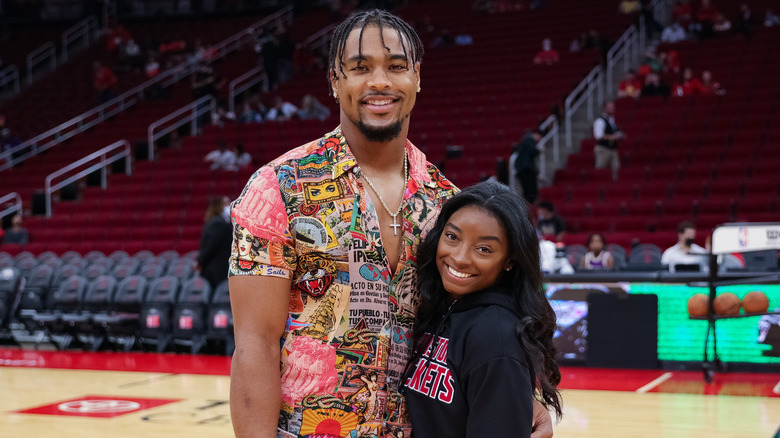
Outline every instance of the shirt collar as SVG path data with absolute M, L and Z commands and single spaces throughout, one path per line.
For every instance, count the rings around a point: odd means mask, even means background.
M 324 154 L 333 163 L 332 174 L 332 178 L 335 179 L 356 167 L 358 164 L 347 143 L 345 138 L 342 133 L 340 127 L 337 128 L 323 137 L 318 144 L 319 149 L 318 152 Z M 405 147 L 408 155 L 410 180 L 407 189 L 412 192 L 416 192 L 420 184 L 428 185 L 436 183 L 431 178 L 428 172 L 427 159 L 424 153 L 415 146 L 407 139 Z

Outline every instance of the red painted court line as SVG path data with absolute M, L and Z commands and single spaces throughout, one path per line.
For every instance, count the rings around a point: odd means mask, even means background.
M 84 352 L 33 351 L 17 349 L 0 349 L 0 366 L 40 368 L 115 371 L 128 371 L 170 373 L 211 375 L 230 375 L 230 357 L 218 356 L 142 353 Z

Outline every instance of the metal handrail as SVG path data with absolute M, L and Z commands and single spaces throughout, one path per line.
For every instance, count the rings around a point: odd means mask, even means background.
M 553 143 L 553 158 L 556 165 L 560 162 L 559 135 L 559 125 L 557 117 L 555 115 L 551 115 L 538 126 L 541 131 L 548 130 L 548 131 L 540 140 L 537 147 L 543 154 L 547 144 L 551 139 Z M 539 167 L 540 175 L 546 178 L 546 160 L 541 157 Z
M 101 170 L 101 188 L 106 190 L 107 184 L 107 179 L 106 168 L 111 164 L 124 158 L 125 160 L 125 172 L 128 176 L 132 173 L 131 168 L 131 146 L 128 140 L 124 139 L 113 143 L 66 166 L 48 175 L 45 181 L 45 188 L 46 216 L 51 218 L 52 212 L 51 199 L 53 192 L 98 170 Z M 72 175 L 57 183 L 53 184 L 54 179 L 82 166 L 98 158 L 100 161 Z M 109 156 L 108 154 L 120 149 L 119 153 Z
M 62 61 L 67 61 L 69 55 L 68 50 L 70 44 L 80 39 L 83 40 L 83 46 L 87 47 L 92 39 L 96 37 L 98 29 L 98 21 L 95 16 L 89 16 L 68 29 L 62 34 L 61 39 L 62 46 L 61 51 Z
M 267 77 L 263 74 L 263 69 L 259 66 L 250 70 L 233 80 L 229 84 L 229 111 L 236 113 L 235 112 L 235 103 L 236 97 L 251 87 L 261 82 L 267 83 Z
M 26 58 L 27 62 L 27 85 L 31 84 L 33 80 L 33 68 L 48 59 L 50 60 L 50 70 L 55 70 L 57 63 L 55 45 L 51 42 L 47 42 L 42 45 L 28 54 Z
M 15 204 L 0 211 L 0 218 L 2 218 L 17 211 L 20 212 L 22 211 L 22 199 L 18 192 L 12 192 L 1 197 L 0 198 L 0 207 L 7 202 L 13 200 Z
M 0 71 L 0 89 L 1 89 L 11 82 L 13 85 L 14 93 L 19 93 L 20 89 L 20 84 L 19 73 L 18 69 L 15 65 L 11 65 Z
M 624 71 L 628 70 L 630 65 L 634 65 L 638 63 L 640 40 L 640 32 L 633 24 L 618 40 L 607 53 L 606 62 L 606 71 L 607 93 L 611 94 L 613 90 L 613 84 L 614 70 L 618 62 L 622 59 L 623 63 Z
M 5 170 L 59 143 L 130 107 L 143 97 L 145 91 L 153 85 L 160 83 L 166 86 L 170 85 L 193 73 L 201 62 L 196 57 L 166 71 L 107 102 L 26 141 L 7 151 L 0 153 L 0 160 L 5 159 L 5 163 L 0 165 L 0 171 Z M 254 41 L 254 35 L 258 29 L 271 23 L 278 28 L 289 25 L 292 20 L 293 6 L 287 6 L 218 44 L 212 48 L 216 55 L 209 60 L 212 62 L 240 48 L 247 43 Z M 94 116 L 99 117 L 96 122 L 82 126 L 83 121 Z M 12 155 L 28 148 L 30 150 L 12 159 Z M 42 146 L 38 144 L 47 138 L 51 139 Z M 72 127 L 73 131 L 60 133 Z
M 596 66 L 567 97 L 565 101 L 565 123 L 566 145 L 569 149 L 572 145 L 571 122 L 574 113 L 587 99 L 588 105 L 588 119 L 593 119 L 593 94 L 597 92 L 597 104 L 601 104 L 604 98 L 603 89 L 603 72 L 601 66 Z
M 156 121 L 149 125 L 148 130 L 148 156 L 150 161 L 154 161 L 154 142 L 163 136 L 173 131 L 179 127 L 187 123 L 191 123 L 191 135 L 196 135 L 200 116 L 207 112 L 210 114 L 214 112 L 216 108 L 216 100 L 208 94 L 185 106 L 180 108 Z M 165 124 L 185 114 L 187 115 L 182 118 L 169 125 Z M 165 125 L 162 129 L 157 129 Z
M 328 44 L 331 38 L 332 34 L 336 27 L 336 24 L 330 24 L 319 31 L 306 38 L 303 43 L 307 47 L 312 50 L 318 49 Z

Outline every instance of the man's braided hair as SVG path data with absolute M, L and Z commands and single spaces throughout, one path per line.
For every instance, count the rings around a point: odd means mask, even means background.
M 400 18 L 386 11 L 377 9 L 372 9 L 355 13 L 351 15 L 335 29 L 330 46 L 328 68 L 328 78 L 329 90 L 332 95 L 331 77 L 346 77 L 343 68 L 343 57 L 348 37 L 354 29 L 360 28 L 358 52 L 362 56 L 362 39 L 364 30 L 368 27 L 375 26 L 381 29 L 394 29 L 398 33 L 404 55 L 416 72 L 416 65 L 421 62 L 424 50 L 423 45 L 417 33 L 410 25 Z M 385 45 L 383 34 L 380 32 L 381 41 L 386 50 L 390 53 L 390 48 Z

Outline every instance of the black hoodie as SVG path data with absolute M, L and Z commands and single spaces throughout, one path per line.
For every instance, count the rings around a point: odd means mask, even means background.
M 437 333 L 427 340 L 428 349 L 420 355 L 416 355 L 405 375 L 403 388 L 415 438 L 500 437 L 524 438 L 530 436 L 532 429 L 533 405 L 532 373 L 529 368 L 525 352 L 517 335 L 518 324 L 520 320 L 511 296 L 507 293 L 494 289 L 487 289 L 467 296 L 454 302 L 438 326 Z

